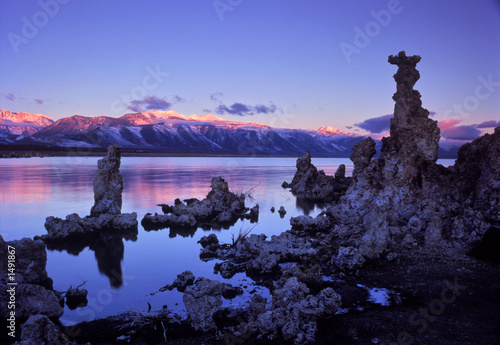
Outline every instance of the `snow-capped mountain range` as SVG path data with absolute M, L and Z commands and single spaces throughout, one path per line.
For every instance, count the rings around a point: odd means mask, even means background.
M 40 114 L 33 114 L 21 112 L 17 113 L 12 113 L 9 111 L 4 110 L 0 110 L 0 133 L 6 134 L 17 135 L 21 135 L 26 132 L 26 134 L 31 135 L 37 132 L 41 129 L 50 125 L 55 122 L 48 116 Z
M 248 123 L 226 120 L 211 114 L 185 116 L 174 111 L 151 111 L 126 114 L 118 118 L 104 116 L 90 117 L 76 115 L 64 118 L 55 122 L 49 117 L 45 115 L 0 111 L 0 144 L 19 147 L 26 145 L 41 147 L 47 146 L 64 148 L 77 147 L 107 148 L 111 144 L 121 145 L 125 150 L 148 152 L 195 154 L 274 155 L 300 156 L 308 149 L 313 156 L 348 157 L 352 152 L 351 147 L 365 137 L 340 130 L 331 127 L 322 127 L 315 131 L 311 130 L 274 128 L 260 123 L 252 122 Z

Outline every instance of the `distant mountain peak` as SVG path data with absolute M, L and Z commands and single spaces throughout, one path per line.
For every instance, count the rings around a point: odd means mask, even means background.
M 229 122 L 229 121 L 219 117 L 210 113 L 207 113 L 203 115 L 198 115 L 194 114 L 187 117 L 195 121 L 197 121 L 204 122 L 202 121 L 211 122 Z
M 43 114 L 34 114 L 22 112 L 11 112 L 7 110 L 0 110 L 0 130 L 4 133 L 15 135 L 32 134 L 36 133 L 37 131 L 54 123 L 54 120 L 48 116 Z
M 330 126 L 322 126 L 324 127 L 320 127 L 316 132 L 325 136 L 360 136 L 357 134 L 348 132 L 340 130 Z

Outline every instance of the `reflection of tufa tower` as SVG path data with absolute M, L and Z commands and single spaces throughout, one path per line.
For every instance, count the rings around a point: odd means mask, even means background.
M 101 235 L 91 248 L 95 251 L 95 257 L 97 260 L 99 271 L 104 274 L 109 278 L 111 287 L 118 288 L 122 286 L 123 282 L 121 263 L 124 256 L 124 245 L 121 237 L 111 236 L 103 236 Z

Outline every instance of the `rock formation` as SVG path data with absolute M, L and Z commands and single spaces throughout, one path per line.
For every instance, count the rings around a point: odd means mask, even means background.
M 460 199 L 465 200 L 466 205 L 471 207 L 477 210 L 481 210 L 486 220 L 493 224 L 500 224 L 500 127 L 497 127 L 493 134 L 487 134 L 470 143 L 464 145 L 460 148 L 457 161 L 453 167 L 451 167 L 454 184 L 458 190 Z
M 296 163 L 297 171 L 293 178 L 291 183 L 284 182 L 282 185 L 283 188 L 291 188 L 292 193 L 300 199 L 311 201 L 324 201 L 328 202 L 336 200 L 345 193 L 351 182 L 352 178 L 345 176 L 345 165 L 340 165 L 334 176 L 328 176 L 322 170 L 318 171 L 316 167 L 311 162 L 311 157 L 309 151 L 306 151 L 303 157 L 299 158 Z
M 16 304 L 16 318 L 20 321 L 24 321 L 32 315 L 41 314 L 55 320 L 62 316 L 63 312 L 63 308 L 60 304 L 59 298 L 52 288 L 52 280 L 47 276 L 46 267 L 47 256 L 44 243 L 40 240 L 34 240 L 27 238 L 20 240 L 5 242 L 0 235 L 0 264 L 1 272 L 8 272 L 7 267 L 7 260 L 8 256 L 7 251 L 8 246 L 15 248 L 16 256 L 16 262 L 14 282 L 18 284 L 14 286 L 6 284 L 9 283 L 7 273 L 0 278 L 0 303 L 5 307 L 0 309 L 0 316 L 5 319 L 9 317 L 9 313 L 10 309 L 7 308 L 10 297 L 9 289 L 14 287 Z
M 228 297 L 227 295 L 235 296 L 234 288 L 230 285 L 206 278 L 200 277 L 195 281 L 194 285 L 188 285 L 184 293 L 183 299 L 192 327 L 198 331 L 203 331 L 216 330 L 217 326 L 213 318 L 214 314 L 222 308 L 222 297 Z M 242 293 L 241 289 L 235 294 Z
M 211 181 L 211 190 L 203 200 L 194 199 L 187 199 L 183 202 L 177 199 L 173 206 L 161 204 L 164 214 L 162 215 L 148 213 L 144 217 L 141 223 L 146 230 L 160 229 L 169 227 L 172 228 L 194 228 L 201 227 L 205 229 L 218 228 L 222 226 L 228 227 L 236 222 L 239 218 L 246 218 L 254 222 L 258 220 L 259 207 L 256 205 L 250 210 L 245 207 L 245 194 L 236 194 L 230 191 L 227 182 L 220 177 L 213 177 Z
M 243 238 L 233 246 L 220 244 L 212 240 L 208 243 L 207 237 L 201 238 L 200 243 L 205 244 L 200 253 L 200 258 L 204 259 L 217 258 L 225 261 L 215 264 L 214 268 L 214 272 L 219 272 L 223 278 L 231 278 L 236 273 L 245 271 L 260 274 L 275 272 L 278 268 L 279 263 L 290 261 L 294 262 L 304 260 L 316 252 L 312 247 L 311 243 L 304 238 L 299 238 L 288 232 L 283 232 L 279 236 L 273 235 L 268 242 L 266 235 L 252 235 Z
M 441 247 L 471 244 L 479 240 L 488 228 L 500 220 L 500 128 L 495 129 L 494 134 L 484 136 L 461 148 L 455 165 L 448 168 L 436 164 L 439 145 L 440 133 L 437 122 L 429 118 L 429 112 L 421 106 L 420 93 L 412 88 L 420 77 L 415 65 L 420 61 L 420 56 L 406 56 L 405 52 L 401 52 L 396 56 L 389 56 L 389 62 L 399 67 L 394 77 L 396 85 L 394 117 L 391 121 L 390 137 L 383 138 L 380 158 L 375 158 L 375 142 L 370 138 L 366 138 L 354 146 L 351 158 L 354 164 L 352 183 L 341 197 L 321 215 L 314 220 L 303 217 L 291 218 L 292 228 L 298 230 L 322 229 L 326 226 L 331 229 L 332 239 L 341 246 L 330 262 L 334 265 L 347 269 L 359 267 L 367 259 L 371 259 L 416 247 Z M 304 182 L 313 180 L 309 176 L 318 176 L 310 164 L 308 153 L 297 161 L 298 170 L 294 178 L 296 184 L 306 191 L 301 194 L 313 194 L 320 189 L 313 184 Z M 325 200 L 336 200 L 331 196 L 326 196 Z
M 67 216 L 63 219 L 51 216 L 46 218 L 45 227 L 48 234 L 42 237 L 45 240 L 63 240 L 77 237 L 81 238 L 93 233 L 105 231 L 120 234 L 129 233 L 133 233 L 137 234 L 138 228 L 137 215 L 135 212 L 127 214 L 121 214 L 123 183 L 123 179 L 119 171 L 121 155 L 121 148 L 117 146 L 110 146 L 106 157 L 98 161 L 98 170 L 94 182 L 94 195 L 95 203 L 91 210 L 91 215 L 81 218 L 75 213 Z
M 248 333 L 256 330 L 262 336 L 270 340 L 276 339 L 279 335 L 286 341 L 293 341 L 294 344 L 304 344 L 313 343 L 315 339 L 317 328 L 317 320 L 323 317 L 328 317 L 334 315 L 340 307 L 341 299 L 339 295 L 331 288 L 326 288 L 320 291 L 317 295 L 313 295 L 307 285 L 298 281 L 297 277 L 290 277 L 283 285 L 278 287 L 273 291 L 271 307 L 267 309 L 261 307 L 259 311 L 255 316 L 249 315 L 249 322 L 240 326 L 240 333 Z M 252 300 L 251 306 L 255 304 L 256 298 Z
M 195 277 L 191 271 L 187 270 L 187 271 L 177 275 L 177 277 L 172 284 L 169 284 L 159 289 L 160 293 L 167 290 L 171 291 L 175 288 L 180 292 L 184 292 L 188 286 L 193 285 L 195 281 Z
M 21 334 L 20 341 L 15 344 L 18 345 L 32 345 L 36 344 L 41 345 L 50 345 L 54 344 L 63 345 L 76 345 L 76 343 L 69 340 L 68 336 L 61 332 L 59 328 L 45 315 L 31 315 L 27 321 L 21 326 Z
M 102 214 L 109 214 L 116 215 L 121 213 L 123 185 L 123 178 L 119 171 L 121 160 L 121 147 L 114 145 L 108 148 L 108 152 L 106 157 L 98 161 L 98 170 L 93 184 L 95 203 L 91 210 L 90 215 L 96 217 Z

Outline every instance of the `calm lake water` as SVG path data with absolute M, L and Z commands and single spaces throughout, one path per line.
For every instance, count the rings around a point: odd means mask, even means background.
M 247 221 L 239 221 L 227 230 L 198 230 L 194 233 L 182 234 L 171 233 L 169 229 L 146 232 L 140 224 L 137 239 L 129 240 L 112 238 L 102 239 L 82 250 L 48 250 L 47 273 L 54 281 L 54 289 L 63 291 L 86 282 L 84 288 L 88 290 L 89 306 L 71 311 L 66 305 L 61 321 L 66 324 L 115 314 L 129 310 L 146 311 L 150 302 L 153 310 L 161 308 L 165 305 L 181 314 L 185 312 L 181 294 L 175 290 L 149 295 L 174 280 L 179 273 L 189 269 L 197 277 L 201 276 L 231 283 L 244 288 L 244 294 L 230 301 L 223 301 L 227 304 L 243 304 L 249 297 L 252 290 L 265 296 L 269 293 L 243 274 L 238 274 L 228 281 L 213 273 L 214 261 L 203 262 L 199 259 L 200 245 L 196 243 L 201 237 L 215 232 L 221 242 L 230 243 L 231 235 L 254 226 Z M 162 212 L 156 204 L 163 203 L 172 204 L 176 198 L 204 198 L 210 189 L 210 181 L 213 176 L 220 176 L 227 180 L 231 191 L 251 191 L 251 198 L 247 198 L 246 204 L 249 208 L 258 202 L 260 206 L 259 221 L 251 232 L 255 234 L 276 235 L 288 229 L 290 217 L 306 214 L 315 215 L 322 211 L 317 207 L 308 207 L 297 205 L 295 197 L 287 190 L 280 188 L 283 181 L 291 181 L 295 172 L 296 158 L 271 158 L 123 157 L 120 169 L 124 179 L 123 213 L 137 212 L 139 223 L 147 212 Z M 0 230 L 5 241 L 46 234 L 44 223 L 47 216 L 65 218 L 68 214 L 77 213 L 82 217 L 89 214 L 94 201 L 92 185 L 96 170 L 98 157 L 54 157 L 50 158 L 6 159 L 0 160 L 1 191 Z M 349 159 L 327 158 L 313 158 L 313 164 L 331 176 L 340 164 L 346 164 L 348 176 L 352 171 L 352 163 Z M 277 209 L 283 205 L 288 212 L 282 220 L 278 213 L 269 211 L 273 206 Z M 442 160 L 441 165 L 453 164 L 453 160 Z

